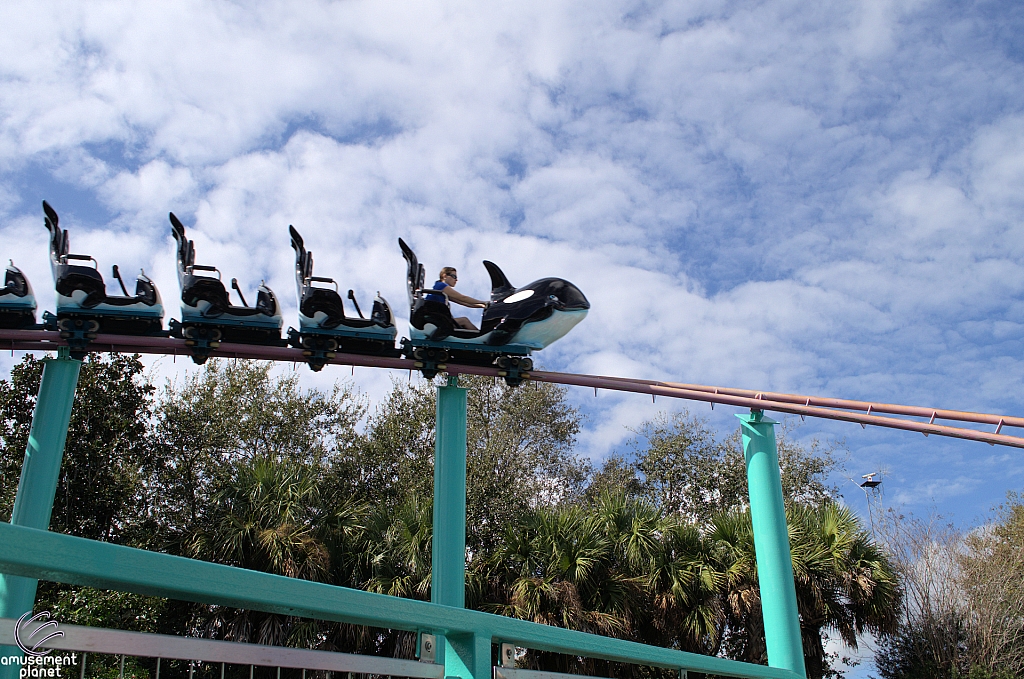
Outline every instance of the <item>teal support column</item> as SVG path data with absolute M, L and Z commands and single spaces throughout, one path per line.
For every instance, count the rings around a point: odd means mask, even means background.
M 459 386 L 457 376 L 449 376 L 446 386 L 438 387 L 437 394 L 433 521 L 431 602 L 459 608 L 465 607 L 466 499 L 467 391 Z M 461 679 L 488 679 L 491 675 L 491 638 L 488 634 L 448 635 L 439 647 L 445 667 L 445 676 Z
M 461 679 L 492 679 L 493 669 L 491 654 L 492 650 L 491 634 L 481 631 L 481 633 L 469 635 L 453 635 L 446 638 L 444 663 L 446 670 L 446 679 L 450 677 L 457 677 Z
M 60 348 L 57 359 L 44 359 L 42 376 L 11 520 L 12 524 L 44 530 L 48 529 L 61 466 L 74 397 L 82 361 L 71 359 L 66 348 Z M 30 578 L 0 574 L 0 617 L 18 618 L 33 607 L 38 581 Z M 0 647 L 0 655 L 21 654 L 16 647 Z M 18 666 L 0 667 L 0 677 L 6 677 L 11 669 L 18 676 Z
M 447 385 L 437 388 L 436 428 L 434 479 L 431 602 L 462 608 L 465 604 L 466 506 L 466 412 L 467 398 L 466 389 L 459 387 L 457 376 L 449 376 Z
M 806 677 L 790 547 L 774 428 L 776 422 L 763 416 L 763 412 L 755 410 L 748 415 L 739 415 L 746 466 L 759 583 L 769 666 L 789 670 Z

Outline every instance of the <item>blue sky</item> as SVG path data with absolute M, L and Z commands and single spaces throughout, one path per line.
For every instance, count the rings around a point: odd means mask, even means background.
M 296 225 L 317 257 L 317 270 L 366 297 L 378 290 L 401 308 L 404 268 L 395 238 L 405 237 L 431 269 L 450 263 L 460 268 L 460 289 L 480 297 L 488 287 L 480 259 L 495 259 L 517 285 L 550 274 L 573 280 L 594 305 L 586 322 L 540 357 L 549 368 L 1014 414 L 1023 414 L 1024 245 L 1024 5 L 1010 2 L 867 1 L 681 2 L 302 2 L 192 2 L 4 3 L 0 10 L 0 254 L 26 270 L 44 305 L 53 308 L 40 201 L 47 198 L 71 231 L 72 249 L 154 276 L 172 312 L 177 292 L 167 214 L 171 209 L 193 228 L 200 260 L 218 265 L 250 290 L 264 278 L 294 310 L 287 224 Z M 845 438 L 851 477 L 886 467 L 886 500 L 918 513 L 938 512 L 974 524 L 1010 490 L 1024 487 L 1024 459 L 1018 450 L 809 420 L 795 436 Z M 638 397 L 573 393 L 588 415 L 580 449 L 597 460 L 622 447 L 632 428 L 667 405 Z M 355 381 L 372 396 L 386 389 L 388 376 L 357 370 Z M 693 406 L 723 429 L 732 426 L 731 409 Z M 164 361 L 152 368 L 161 375 L 187 369 Z M 344 374 L 325 373 L 305 378 L 317 386 Z M 853 505 L 863 508 L 861 492 L 845 481 Z

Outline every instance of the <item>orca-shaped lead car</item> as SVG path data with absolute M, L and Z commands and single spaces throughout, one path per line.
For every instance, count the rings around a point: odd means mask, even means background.
M 60 229 L 58 215 L 47 202 L 43 200 L 44 222 L 50 233 L 50 252 L 51 266 L 57 295 L 56 318 L 49 317 L 46 322 L 60 331 L 60 336 L 68 341 L 72 357 L 80 359 L 84 357 L 87 345 L 99 333 L 130 335 L 162 335 L 163 306 L 158 290 L 143 270 L 137 278 L 135 295 L 129 295 L 117 266 L 113 265 L 113 275 L 120 284 L 124 296 L 107 294 L 104 280 L 94 257 L 70 253 L 68 231 Z M 77 262 L 92 262 L 92 266 Z
M 401 355 L 393 348 L 397 333 L 390 305 L 378 294 L 374 301 L 370 318 L 364 318 L 352 290 L 348 290 L 348 296 L 356 310 L 358 318 L 347 316 L 337 283 L 331 278 L 313 276 L 313 255 L 305 249 L 302 237 L 293 226 L 289 226 L 292 246 L 296 254 L 296 267 L 295 272 L 299 313 L 300 330 L 289 329 L 289 340 L 292 345 L 302 349 L 311 368 L 318 372 L 336 352 L 382 355 Z
M 447 304 L 425 299 L 425 271 L 413 251 L 403 240 L 398 240 L 407 264 L 407 284 L 410 306 L 410 338 L 406 345 L 407 354 L 421 364 L 420 369 L 426 377 L 433 377 L 448 359 L 457 363 L 473 365 L 495 365 L 510 384 L 517 384 L 522 378 L 522 373 L 532 369 L 531 351 L 543 349 L 566 334 L 587 315 L 590 305 L 583 293 L 571 282 L 558 278 L 542 278 L 518 289 L 512 285 L 498 266 L 489 260 L 482 262 L 490 275 L 492 287 L 489 303 L 483 314 L 480 330 L 467 330 L 456 325 Z

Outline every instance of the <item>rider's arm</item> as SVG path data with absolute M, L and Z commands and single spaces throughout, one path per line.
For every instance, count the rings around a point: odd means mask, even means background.
M 465 295 L 457 291 L 450 286 L 445 286 L 442 291 L 448 298 L 449 300 L 470 308 L 486 308 L 488 303 Z

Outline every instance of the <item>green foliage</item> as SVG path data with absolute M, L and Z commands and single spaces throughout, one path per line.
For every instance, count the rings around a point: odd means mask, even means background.
M 158 632 L 157 622 L 166 607 L 166 602 L 162 599 L 129 593 L 96 589 L 84 587 L 62 589 L 46 604 L 54 618 L 62 623 L 87 626 L 107 627 L 140 632 Z
M 59 529 L 236 566 L 405 597 L 430 598 L 435 392 L 433 383 L 395 381 L 389 395 L 372 410 L 348 385 L 327 392 L 301 389 L 295 373 L 275 373 L 269 363 L 210 361 L 193 376 L 153 394 L 136 359 L 118 358 L 85 364 L 73 425 L 54 525 Z M 737 435 L 720 440 L 705 422 L 687 415 L 663 416 L 639 427 L 630 458 L 612 457 L 596 472 L 572 451 L 582 421 L 561 387 L 529 381 L 514 389 L 488 378 L 460 377 L 468 391 L 467 508 L 468 605 L 554 625 L 679 649 L 765 662 L 764 638 L 743 458 Z M 789 509 L 790 534 L 809 675 L 816 679 L 833 671 L 822 649 L 822 634 L 830 631 L 853 643 L 859 631 L 890 632 L 900 591 L 890 564 L 851 512 L 836 504 L 826 476 L 839 464 L 836 446 L 800 445 L 781 430 L 778 445 Z M 412 657 L 413 634 L 43 583 L 40 596 L 66 622 L 344 651 Z M 1 445 L 6 511 L 14 496 L 9 474 L 21 464 L 40 367 L 28 359 L 0 384 Z M 531 651 L 523 661 L 532 668 L 634 677 L 662 677 L 663 672 Z
M 215 502 L 214 495 L 232 480 L 240 460 L 273 459 L 306 465 L 315 469 L 325 469 L 359 439 L 356 428 L 366 408 L 349 387 L 336 385 L 331 394 L 315 390 L 302 391 L 295 373 L 274 377 L 271 373 L 272 363 L 212 360 L 181 384 L 167 384 L 155 410 L 155 422 L 148 470 L 148 499 L 158 509 L 162 537 L 166 541 L 183 541 L 190 532 L 214 520 L 208 513 Z
M 104 359 L 94 354 L 88 356 L 81 368 L 49 529 L 93 539 L 130 544 L 145 543 L 149 509 L 145 502 L 143 471 L 149 454 L 149 430 L 153 388 L 146 382 L 139 357 L 111 356 Z M 152 631 L 165 606 L 162 600 L 122 593 L 67 586 L 40 581 L 36 606 L 51 610 L 57 618 L 67 623 L 89 625 L 104 624 L 137 631 Z M 11 372 L 10 380 L 0 380 L 0 461 L 4 482 L 0 494 L 4 520 L 10 518 L 42 372 L 43 362 L 27 355 Z
M 388 510 L 401 504 L 408 493 L 432 497 L 435 405 L 435 390 L 431 383 L 422 382 L 415 384 L 394 381 L 390 392 L 369 417 L 363 436 L 341 450 L 330 472 L 335 483 L 348 489 L 354 496 L 372 506 Z
M 130 656 L 106 655 L 90 653 L 85 656 L 85 660 L 87 676 L 91 679 L 138 679 L 148 679 L 153 676 L 153 669 L 147 666 L 152 663 L 148 659 L 138 658 Z M 165 663 L 163 676 L 167 676 Z
M 874 660 L 881 679 L 951 679 L 960 675 L 955 663 L 950 661 L 964 654 L 966 644 L 962 624 L 957 620 L 923 620 L 916 624 L 902 624 L 894 633 L 881 638 Z M 952 631 L 952 635 L 936 635 L 931 628 L 935 626 Z
M 853 648 L 857 648 L 857 634 L 867 631 L 884 635 L 894 630 L 901 594 L 895 568 L 866 532 L 858 518 L 846 507 L 829 501 L 817 506 L 793 504 L 786 510 L 806 666 L 809 679 L 832 676 L 838 671 L 824 652 L 824 633 L 835 633 Z M 715 516 L 709 537 L 719 549 L 718 560 L 725 583 L 722 589 L 722 644 L 727 656 L 748 662 L 763 663 L 767 661 L 752 528 L 748 510 L 734 511 Z
M 729 506 L 733 493 L 725 488 L 723 474 L 729 469 L 723 464 L 726 450 L 716 439 L 704 420 L 692 417 L 685 412 L 668 415 L 663 414 L 643 424 L 636 430 L 637 438 L 632 444 L 636 460 L 635 467 L 641 476 L 643 491 L 650 500 L 670 511 L 693 518 L 709 515 L 721 505 Z
M 527 382 L 513 389 L 501 381 L 478 377 L 460 377 L 460 384 L 467 387 L 467 546 L 471 553 L 494 550 L 509 526 L 514 525 L 534 506 L 567 503 L 580 495 L 590 466 L 575 457 L 573 448 L 581 419 L 580 413 L 565 403 L 565 388 L 545 383 Z
M 143 367 L 138 357 L 116 356 L 103 359 L 90 354 L 82 365 L 50 525 L 51 530 L 89 538 L 116 542 L 126 540 L 137 526 L 145 508 L 139 505 L 141 481 L 140 469 L 147 454 L 147 423 L 153 389 L 142 375 Z M 10 518 L 42 372 L 42 361 L 28 355 L 12 369 L 11 380 L 0 380 L 0 467 L 5 481 L 0 496 L 0 510 L 5 521 Z
M 485 610 L 557 626 L 702 653 L 719 653 L 751 663 L 767 662 L 750 513 L 738 510 L 717 515 L 705 531 L 674 512 L 668 513 L 643 499 L 605 493 L 590 506 L 539 508 L 508 533 L 477 580 L 486 582 L 486 592 L 480 599 Z M 832 630 L 854 646 L 857 632 L 883 633 L 892 630 L 900 597 L 893 569 L 850 511 L 830 502 L 818 507 L 792 506 L 789 514 L 798 596 L 809 677 L 821 678 L 833 672 L 823 650 L 823 633 Z M 529 668 L 593 674 L 596 661 L 530 652 L 524 662 Z M 619 675 L 634 671 L 618 668 Z
M 386 511 L 378 508 L 370 512 L 361 548 L 357 556 L 358 568 L 354 580 L 368 591 L 402 597 L 427 600 L 430 594 L 433 515 L 433 499 L 412 493 L 393 511 Z
M 1012 493 L 989 524 L 968 533 L 891 513 L 876 522 L 885 536 L 902 575 L 907 596 L 896 633 L 884 639 L 875 662 L 883 679 L 909 676 L 1012 678 L 1024 674 L 1024 503 L 1020 496 Z
M 611 457 L 594 479 L 598 484 L 609 483 L 642 494 L 652 502 L 695 521 L 705 521 L 707 517 L 747 505 L 746 469 L 741 440 L 738 430 L 723 440 L 718 439 L 705 420 L 683 412 L 662 415 L 640 425 L 630 443 L 633 463 L 621 457 Z M 791 438 L 792 430 L 784 425 L 777 430 L 777 444 L 784 496 L 787 502 L 815 506 L 838 497 L 838 489 L 827 484 L 828 475 L 842 467 L 840 443 L 824 444 L 814 439 L 807 448 Z
M 869 631 L 879 636 L 896 631 L 901 593 L 895 568 L 886 554 L 874 542 L 849 508 L 832 502 L 826 502 L 816 508 L 794 503 L 787 513 L 799 612 L 808 677 L 828 676 L 830 668 L 824 649 L 824 632 L 836 633 L 850 648 L 857 648 L 857 635 Z
M 614 454 L 606 459 L 599 469 L 593 472 L 589 483 L 584 491 L 584 496 L 590 501 L 594 501 L 602 495 L 608 493 L 613 494 L 620 493 L 632 498 L 644 496 L 644 486 L 642 480 L 638 478 L 636 466 L 622 455 Z
M 493 549 L 503 532 L 537 503 L 558 504 L 580 495 L 590 466 L 576 458 L 572 449 L 580 423 L 580 414 L 565 403 L 565 389 L 544 383 L 526 383 L 514 389 L 499 381 L 463 375 L 459 383 L 467 389 L 467 546 L 472 554 Z M 396 508 L 409 496 L 432 497 L 436 394 L 432 383 L 407 384 L 396 381 L 389 395 L 368 419 L 364 438 L 347 450 L 332 472 L 343 484 L 347 478 L 353 493 L 373 507 Z
M 644 584 L 631 567 L 645 562 L 651 545 L 656 539 L 651 531 L 660 519 L 660 513 L 640 500 L 617 500 L 608 496 L 599 508 L 576 506 L 534 510 L 518 525 L 507 529 L 505 538 L 486 565 L 477 562 L 477 568 L 486 568 L 487 591 L 483 608 L 501 614 L 587 632 L 636 640 L 635 618 L 643 606 Z M 526 660 L 527 667 L 565 672 L 572 670 L 594 673 L 596 661 L 555 654 L 530 652 Z M 633 530 L 634 518 L 645 526 Z

